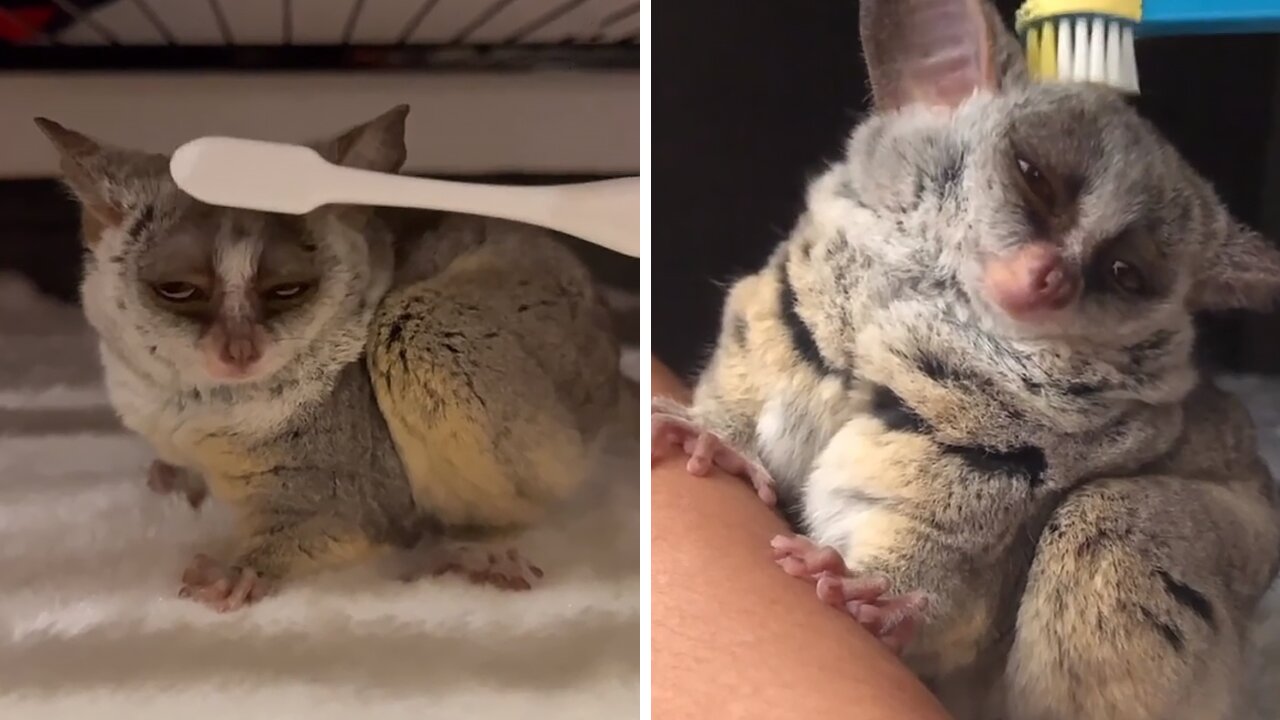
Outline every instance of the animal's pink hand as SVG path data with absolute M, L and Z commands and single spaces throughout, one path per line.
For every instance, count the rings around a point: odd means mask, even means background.
M 725 442 L 715 434 L 700 427 L 688 419 L 670 413 L 654 412 L 652 416 L 652 441 L 651 462 L 657 462 L 668 458 L 678 449 L 689 456 L 686 468 L 690 474 L 704 478 L 716 467 L 728 473 L 749 481 L 762 501 L 771 506 L 777 503 L 776 485 L 774 479 L 759 463 Z
M 889 595 L 890 582 L 884 576 L 852 572 L 834 548 L 818 545 L 803 535 L 778 535 L 771 542 L 775 560 L 788 574 L 815 582 L 817 595 L 824 603 L 847 613 L 895 653 L 901 653 L 924 621 L 924 612 L 927 608 L 927 596 L 919 591 Z

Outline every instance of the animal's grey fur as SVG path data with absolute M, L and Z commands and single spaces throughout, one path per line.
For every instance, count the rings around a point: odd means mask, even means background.
M 767 467 L 813 540 L 836 547 L 854 571 L 884 573 L 897 591 L 925 590 L 930 600 L 926 624 L 904 656 L 959 718 L 1009 717 L 1013 720 L 1226 718 L 1231 709 L 1248 618 L 1280 563 L 1280 525 L 1271 478 L 1254 451 L 1252 425 L 1237 403 L 1199 377 L 1192 363 L 1193 310 L 1268 306 L 1280 288 L 1280 253 L 1233 220 L 1211 189 L 1155 130 L 1108 89 L 1079 84 L 1031 85 L 1009 37 L 986 4 L 970 0 L 864 1 L 863 31 L 878 111 L 854 129 L 845 157 L 810 186 L 805 214 L 763 270 L 736 283 L 728 295 L 718 346 L 698 384 L 689 417 Z M 1086 274 L 1086 291 L 1069 311 L 1038 323 L 1017 323 L 987 301 L 980 287 L 985 260 L 1031 239 L 1049 241 Z M 1054 174 L 1071 199 L 1048 219 L 1032 217 L 1019 183 L 1015 152 Z M 1089 274 L 1103 252 L 1122 252 L 1147 272 L 1149 293 L 1123 296 Z M 964 98 L 935 87 L 937 66 L 925 61 L 948 53 L 982 60 L 960 74 L 972 82 Z M 945 32 L 927 25 L 938 18 L 964 18 Z M 938 48 L 906 37 L 958 44 Z
M 38 121 L 62 155 L 64 179 L 82 202 L 87 263 L 81 292 L 86 315 L 98 333 L 110 398 L 125 425 L 146 438 L 184 487 L 195 474 L 240 510 L 242 537 L 230 564 L 269 582 L 392 546 L 407 547 L 432 534 L 520 529 L 585 478 L 587 445 L 615 419 L 621 390 L 617 343 L 589 273 L 547 230 L 473 217 L 327 206 L 299 218 L 212 207 L 183 194 L 168 177 L 166 157 L 111 148 L 49 121 Z M 398 171 L 405 158 L 404 120 L 409 108 L 402 106 L 314 147 L 331 162 L 386 172 Z M 255 372 L 236 383 L 209 373 L 206 340 L 227 307 L 246 307 L 266 345 Z M 168 304 L 156 284 L 190 280 L 209 289 L 208 307 Z M 447 423 L 420 416 L 426 396 L 487 411 Z M 264 291 L 282 282 L 310 282 L 311 292 L 262 312 Z M 497 366 L 508 374 L 480 387 L 472 377 Z M 535 304 L 539 311 L 516 317 L 506 306 L 517 301 Z M 427 456 L 451 472 L 415 473 Z M 527 387 L 547 390 L 535 398 L 521 394 Z M 543 471 L 568 456 L 553 475 Z M 447 362 L 455 374 L 435 372 Z M 526 387 L 510 385 L 519 373 Z
M 277 459 L 268 463 L 279 487 L 252 490 L 273 497 L 262 512 L 278 518 L 263 521 L 276 527 L 301 507 L 322 507 L 336 525 L 355 512 L 380 540 L 405 537 L 415 518 L 408 486 L 377 408 L 366 374 L 359 370 L 372 313 L 393 279 L 393 236 L 372 212 L 354 208 L 324 208 L 298 218 L 207 206 L 180 191 L 168 176 L 167 157 L 109 147 L 46 121 L 42 126 L 61 150 L 65 179 L 84 205 L 86 252 L 81 304 L 99 337 L 109 396 L 126 426 L 148 439 L 163 462 L 209 475 L 220 471 L 193 455 L 184 434 L 223 436 L 225 443 L 253 456 Z M 288 276 L 317 283 L 304 303 L 264 322 L 269 341 L 256 380 L 228 384 L 208 376 L 199 343 L 206 322 L 177 313 L 157 300 L 150 283 L 204 275 L 213 286 L 221 282 L 217 258 L 238 248 L 255 255 L 257 276 Z M 396 171 L 404 158 L 402 108 L 315 146 L 330 160 L 362 168 Z M 254 463 L 241 474 L 256 477 L 263 470 Z M 351 503 L 354 491 L 370 496 L 366 502 Z M 253 485 L 252 478 L 242 477 L 238 484 Z

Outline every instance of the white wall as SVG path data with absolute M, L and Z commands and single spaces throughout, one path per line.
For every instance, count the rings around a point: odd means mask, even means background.
M 639 174 L 640 105 L 638 72 L 532 72 L 503 74 L 341 73 L 262 73 L 258 74 L 122 73 L 0 74 L 0 178 L 44 177 L 56 174 L 56 157 L 30 119 L 43 115 L 78 131 L 120 146 L 166 152 L 196 136 L 215 134 L 297 142 L 326 136 L 404 102 L 413 106 L 408 121 L 408 171 L 439 174 L 501 172 Z

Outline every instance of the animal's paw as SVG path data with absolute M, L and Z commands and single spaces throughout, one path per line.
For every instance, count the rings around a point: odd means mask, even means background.
M 815 581 L 818 597 L 824 602 L 847 613 L 895 653 L 901 653 L 924 621 L 924 612 L 928 606 L 926 594 L 918 591 L 900 594 L 889 594 L 890 581 L 882 575 L 851 572 L 835 548 L 820 546 L 803 536 L 778 535 L 771 543 L 776 561 L 788 574 Z
M 481 543 L 449 542 L 432 549 L 425 565 L 418 571 L 405 576 L 404 580 L 411 580 L 423 574 L 437 576 L 449 573 L 464 575 L 474 583 L 490 585 L 504 589 L 521 591 L 532 589 L 544 576 L 543 571 L 527 559 L 515 547 L 504 547 Z
M 160 460 L 154 460 L 148 471 L 147 486 L 154 492 L 161 494 L 181 493 L 193 509 L 199 509 L 207 495 L 207 487 L 201 478 L 187 470 L 171 465 Z
M 268 583 L 251 568 L 229 566 L 200 553 L 192 561 L 182 575 L 182 586 L 178 596 L 197 601 L 219 612 L 234 611 L 264 597 L 269 591 Z
M 771 541 L 775 562 L 790 575 L 813 580 L 824 574 L 847 574 L 849 571 L 841 555 L 832 547 L 818 545 L 804 535 L 778 535 Z
M 652 439 L 651 462 L 657 462 L 668 458 L 674 451 L 681 450 L 689 456 L 685 469 L 694 476 L 707 476 L 714 467 L 749 481 L 762 501 L 771 506 L 777 503 L 776 483 L 767 470 L 758 462 L 739 449 L 733 447 L 714 434 L 681 415 L 660 411 L 656 405 L 652 417 Z

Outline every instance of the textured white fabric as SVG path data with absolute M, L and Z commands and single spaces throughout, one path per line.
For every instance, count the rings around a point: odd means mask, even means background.
M 515 593 L 476 587 L 452 578 L 405 584 L 390 579 L 383 568 L 367 567 L 293 584 L 250 610 L 222 616 L 176 596 L 181 571 L 193 553 L 216 546 L 228 534 L 229 512 L 213 502 L 196 514 L 178 498 L 154 496 L 144 485 L 150 454 L 141 442 L 118 429 L 99 385 L 94 345 L 77 311 L 41 300 L 21 282 L 0 276 L 0 718 L 53 720 L 174 718 L 236 720 L 392 718 L 633 718 L 639 710 L 639 462 L 635 443 L 612 448 L 587 490 L 549 524 L 520 541 L 521 548 L 547 572 L 544 584 L 533 592 Z

